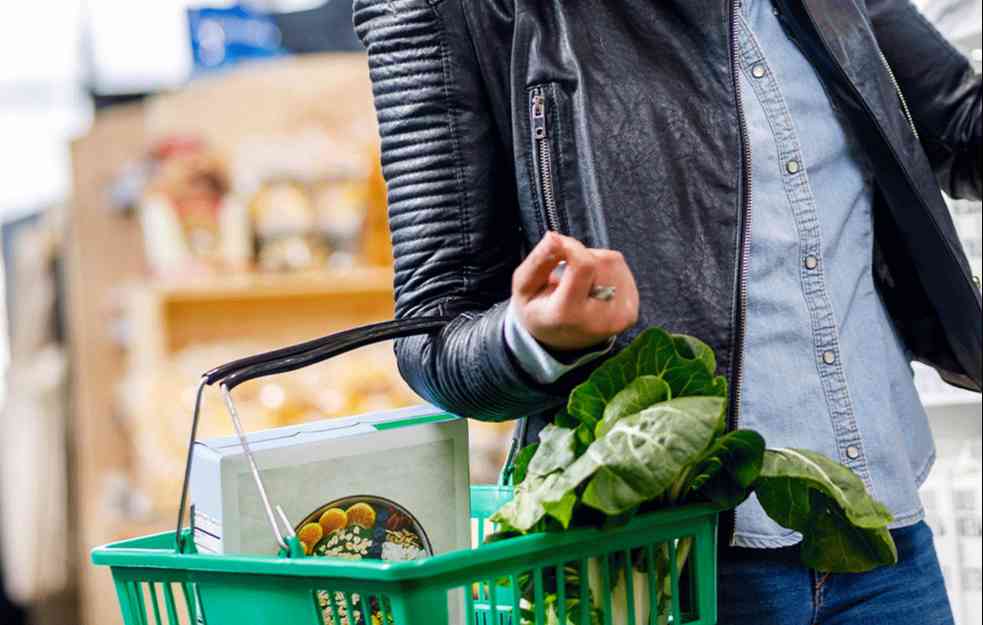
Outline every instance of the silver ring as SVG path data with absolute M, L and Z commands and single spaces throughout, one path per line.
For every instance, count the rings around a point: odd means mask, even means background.
M 591 289 L 589 296 L 594 299 L 607 302 L 614 298 L 616 291 L 616 287 L 612 286 L 599 286 L 595 285 Z M 567 265 L 566 261 L 560 261 L 552 272 L 557 281 L 561 279 L 566 269 Z
M 590 296 L 591 298 L 606 302 L 612 300 L 616 293 L 616 287 L 612 286 L 595 286 L 591 288 Z

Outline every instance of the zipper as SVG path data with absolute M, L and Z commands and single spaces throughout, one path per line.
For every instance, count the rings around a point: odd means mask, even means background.
M 741 222 L 736 300 L 737 306 L 735 319 L 734 352 L 731 381 L 731 407 L 728 420 L 728 430 L 734 430 L 739 426 L 744 370 L 744 354 L 748 304 L 748 270 L 751 251 L 752 183 L 751 160 L 752 156 L 742 91 L 739 78 L 738 58 L 741 52 L 737 34 L 739 26 L 739 13 L 741 9 L 741 0 L 732 0 L 731 11 L 730 41 L 731 45 L 731 66 L 736 102 L 742 152 Z
M 879 56 L 889 75 L 901 105 L 903 113 L 916 139 L 920 141 L 920 136 L 917 130 L 909 107 L 895 74 L 881 48 L 877 45 Z
M 543 205 L 547 229 L 556 232 L 561 232 L 553 171 L 553 151 L 547 118 L 549 114 L 548 101 L 543 86 L 537 86 L 531 91 L 530 110 L 530 125 L 532 133 L 533 157 L 540 197 Z M 528 417 L 523 417 L 517 427 L 509 454 L 501 476 L 503 481 L 514 482 L 514 463 L 517 455 L 524 445 L 528 427 Z
M 537 178 L 548 229 L 554 231 L 560 231 L 560 223 L 555 190 L 555 184 L 553 172 L 553 153 L 547 120 L 549 114 L 548 103 L 543 87 L 535 87 L 532 91 L 530 111 L 534 155 L 537 171 Z

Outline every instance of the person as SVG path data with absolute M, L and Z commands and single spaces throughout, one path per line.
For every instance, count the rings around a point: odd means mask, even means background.
M 421 397 L 458 414 L 485 420 L 525 419 L 516 434 L 521 445 L 531 442 L 571 389 L 609 354 L 652 325 L 695 336 L 711 345 L 732 388 L 728 424 L 760 430 L 772 447 L 805 447 L 848 465 L 892 512 L 900 564 L 861 575 L 828 575 L 801 567 L 795 551 L 800 538 L 773 523 L 752 498 L 722 523 L 719 606 L 721 625 L 951 624 L 952 616 L 917 490 L 935 458 L 930 430 L 912 380 L 911 360 L 930 364 L 951 384 L 981 391 L 981 298 L 942 196 L 981 197 L 981 78 L 907 0 L 583 0 L 576 2 L 521 0 L 355 0 L 353 21 L 368 54 L 378 116 L 395 259 L 397 317 L 453 316 L 440 333 L 399 340 L 396 350 L 401 373 Z

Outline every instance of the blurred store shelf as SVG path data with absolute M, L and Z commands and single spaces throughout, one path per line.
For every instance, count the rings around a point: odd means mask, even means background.
M 270 274 L 252 273 L 208 276 L 174 281 L 159 280 L 148 284 L 148 288 L 156 297 L 169 302 L 204 302 L 220 300 L 286 299 L 298 297 L 341 296 L 350 293 L 380 293 L 391 294 L 393 286 L 393 271 L 387 267 L 351 267 L 346 269 L 299 273 Z

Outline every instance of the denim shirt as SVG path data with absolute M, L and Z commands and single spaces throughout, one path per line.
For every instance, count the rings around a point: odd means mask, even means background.
M 760 431 L 770 447 L 800 447 L 820 452 L 853 469 L 873 496 L 885 503 L 894 516 L 893 528 L 913 525 L 924 516 L 917 490 L 934 462 L 934 448 L 928 421 L 915 388 L 909 358 L 875 288 L 871 264 L 873 251 L 872 180 L 870 170 L 845 121 L 834 107 L 816 71 L 785 32 L 769 0 L 744 0 L 738 28 L 739 82 L 751 151 L 751 228 L 745 362 L 739 426 Z M 538 381 L 548 383 L 607 349 L 567 365 L 554 360 L 510 313 L 505 322 L 505 339 L 523 367 Z M 773 523 L 753 497 L 738 508 L 734 545 L 755 548 L 775 548 L 796 544 L 802 537 Z

